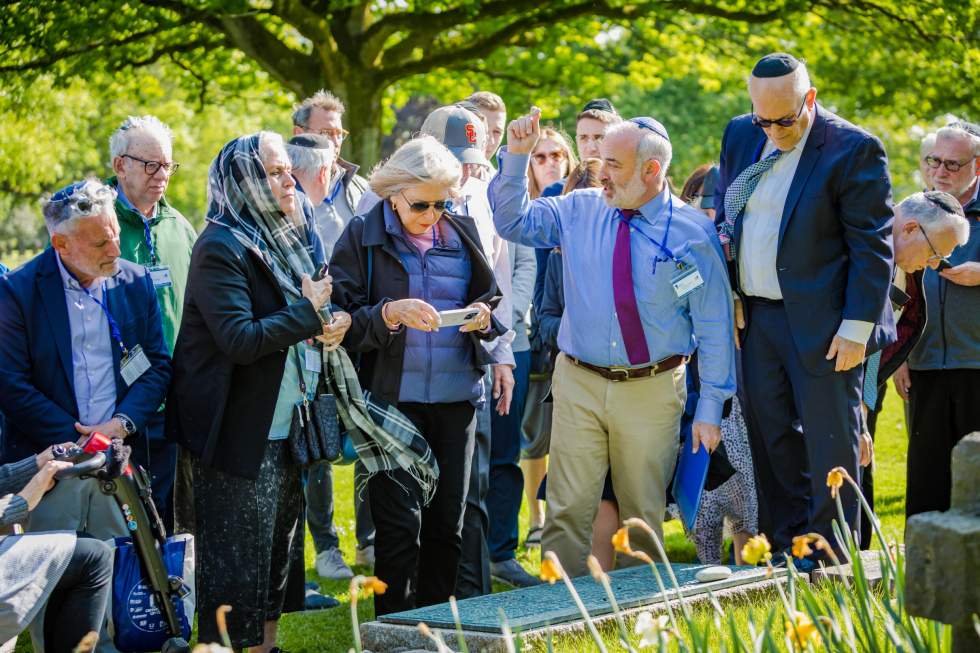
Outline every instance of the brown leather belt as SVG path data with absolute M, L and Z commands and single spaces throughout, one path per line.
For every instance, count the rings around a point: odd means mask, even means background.
M 688 357 L 678 354 L 666 358 L 652 365 L 640 368 L 612 367 L 604 367 L 593 365 L 566 354 L 567 358 L 574 364 L 599 375 L 611 381 L 617 382 L 650 377 L 673 369 L 687 362 Z

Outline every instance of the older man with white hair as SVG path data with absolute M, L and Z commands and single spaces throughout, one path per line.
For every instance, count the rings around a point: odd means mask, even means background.
M 664 125 L 651 118 L 635 118 L 610 127 L 601 143 L 603 189 L 583 189 L 558 197 L 528 199 L 526 170 L 529 156 L 540 136 L 539 110 L 510 123 L 507 149 L 500 154 L 501 168 L 490 189 L 495 223 L 503 238 L 535 247 L 561 247 L 564 255 L 566 305 L 558 337 L 560 353 L 554 371 L 554 416 L 547 498 L 549 507 L 541 547 L 555 551 L 570 575 L 586 574 L 592 525 L 609 468 L 622 518 L 642 517 L 660 536 L 666 489 L 677 457 L 679 424 L 686 398 L 686 358 L 698 347 L 701 391 L 693 427 L 693 447 L 713 450 L 719 442 L 723 404 L 735 391 L 732 300 L 720 246 L 714 234 L 705 229 L 697 212 L 671 193 L 665 179 L 673 151 Z M 655 556 L 652 540 L 638 533 L 636 546 Z M 635 561 L 621 558 L 621 566 Z
M 142 433 L 164 400 L 171 373 L 170 359 L 163 337 L 160 313 L 149 270 L 121 259 L 113 190 L 96 180 L 86 180 L 59 190 L 43 207 L 52 246 L 15 271 L 0 278 L 0 411 L 7 418 L 2 462 L 12 462 L 39 453 L 51 445 L 87 437 L 94 432 L 129 440 L 135 433 Z M 65 479 L 45 496 L 30 517 L 28 531 L 81 530 L 101 539 L 128 534 L 124 519 L 111 498 L 103 494 L 94 480 Z
M 968 240 L 941 265 L 924 271 L 922 281 L 927 313 L 925 331 L 909 357 L 907 367 L 900 368 L 895 377 L 897 391 L 909 401 L 910 431 L 906 512 L 908 516 L 927 511 L 948 509 L 950 502 L 952 449 L 963 436 L 980 429 L 980 198 L 980 128 L 967 122 L 957 122 L 937 130 L 935 142 L 923 161 L 931 170 L 933 187 L 954 196 L 969 222 Z M 941 252 L 942 243 L 932 243 Z
M 186 218 L 166 200 L 165 194 L 172 176 L 180 165 L 173 160 L 173 137 L 170 128 L 153 115 L 129 116 L 113 133 L 109 140 L 111 163 L 114 175 L 105 182 L 116 191 L 115 210 L 119 225 L 119 245 L 122 258 L 147 267 L 157 295 L 167 347 L 172 355 L 181 320 L 191 253 L 197 234 Z M 151 475 L 153 496 L 169 533 L 173 527 L 173 492 L 177 456 L 176 445 L 164 439 L 164 420 L 162 411 L 154 414 L 133 442 L 133 460 L 147 469 Z

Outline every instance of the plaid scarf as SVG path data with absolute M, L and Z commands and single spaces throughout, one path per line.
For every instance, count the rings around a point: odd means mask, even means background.
M 367 469 L 367 476 L 357 489 L 361 490 L 367 479 L 375 473 L 400 468 L 408 472 L 421 488 L 424 505 L 428 504 L 436 492 L 439 473 L 437 462 L 427 442 L 412 422 L 393 406 L 372 396 L 370 392 L 362 390 L 354 367 L 347 354 L 342 348 L 325 353 L 325 369 L 329 369 L 328 384 L 337 401 L 338 412 L 360 460 Z
M 259 135 L 237 138 L 225 145 L 210 166 L 208 184 L 209 207 L 206 220 L 230 229 L 239 242 L 257 253 L 270 266 L 288 302 L 302 299 L 301 275 L 315 273 L 314 248 L 306 233 L 306 221 L 294 221 L 282 211 L 271 190 L 259 151 Z M 430 502 L 436 491 L 439 470 L 433 453 L 417 428 L 394 406 L 375 399 L 361 388 L 354 366 L 345 350 L 339 348 L 330 352 L 322 351 L 326 381 L 336 400 L 339 414 L 358 455 L 368 472 L 364 482 L 376 473 L 400 468 L 408 472 L 420 485 L 425 505 Z

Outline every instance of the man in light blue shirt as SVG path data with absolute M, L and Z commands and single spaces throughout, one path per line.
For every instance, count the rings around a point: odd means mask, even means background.
M 679 422 L 686 397 L 686 358 L 699 348 L 701 396 L 695 415 L 693 446 L 713 450 L 719 441 L 723 404 L 735 391 L 733 316 L 728 277 L 717 238 L 702 227 L 696 211 L 671 194 L 665 180 L 672 152 L 668 134 L 658 121 L 641 117 L 611 127 L 601 145 L 604 189 L 575 190 L 572 194 L 529 201 L 526 184 L 526 164 L 540 132 L 537 111 L 510 123 L 507 151 L 502 152 L 500 173 L 490 185 L 495 224 L 503 238 L 534 247 L 562 247 L 566 305 L 557 340 L 561 353 L 554 373 L 554 416 L 547 498 L 548 510 L 542 546 L 556 552 L 570 575 L 585 574 L 591 531 L 607 467 L 611 472 L 622 518 L 641 517 L 660 534 L 666 487 L 676 460 Z M 636 545 L 654 555 L 652 541 L 638 537 Z

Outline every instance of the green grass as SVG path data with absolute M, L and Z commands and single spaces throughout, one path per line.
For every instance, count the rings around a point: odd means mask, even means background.
M 902 541 L 904 526 L 905 460 L 907 442 L 902 401 L 891 387 L 886 399 L 883 412 L 878 421 L 875 482 L 876 508 L 887 540 Z M 321 579 L 314 570 L 314 551 L 311 539 L 307 533 L 306 558 L 307 578 L 320 583 L 324 592 L 331 594 L 341 601 L 341 606 L 332 610 L 284 615 L 281 624 L 280 645 L 290 653 L 347 651 L 352 645 L 349 596 L 347 582 Z M 335 468 L 335 524 L 346 559 L 353 562 L 355 549 L 352 466 Z M 751 615 L 757 625 L 763 622 L 771 602 L 755 600 L 729 603 L 724 608 L 735 615 L 740 638 L 749 638 L 748 621 Z M 693 560 L 695 555 L 694 547 L 685 537 L 679 523 L 672 521 L 664 525 L 665 543 L 670 560 L 681 562 Z M 568 653 L 593 650 L 593 644 L 587 636 L 569 636 L 555 639 L 554 651 Z M 540 560 L 538 552 L 530 553 L 523 548 L 518 551 L 518 560 L 532 573 L 536 573 Z M 610 651 L 620 651 L 614 626 L 602 629 Z M 371 599 L 359 602 L 358 612 L 361 622 L 373 619 Z M 525 507 L 521 513 L 521 533 L 527 532 L 527 513 Z M 26 638 L 22 636 L 17 653 L 30 651 Z M 710 612 L 705 608 L 698 611 L 701 619 L 711 619 Z M 783 628 L 781 620 L 773 626 L 779 639 Z M 354 567 L 355 573 L 370 574 L 370 569 Z M 820 590 L 820 596 L 830 599 L 829 590 Z M 506 588 L 497 586 L 494 591 L 502 591 Z M 533 651 L 544 651 L 542 645 Z
M 876 506 L 887 539 L 901 541 L 904 530 L 905 457 L 907 445 L 902 401 L 891 387 L 886 398 L 884 409 L 878 421 L 875 482 Z M 319 613 L 293 614 L 284 616 L 280 640 L 284 648 L 293 653 L 320 651 L 346 651 L 351 645 L 349 599 L 346 583 L 321 580 L 313 569 L 313 546 L 307 537 L 307 578 L 321 582 L 324 590 L 331 593 L 343 603 L 340 608 Z M 352 493 L 352 467 L 335 469 L 335 522 L 346 558 L 352 562 L 355 544 Z M 686 538 L 679 523 L 671 520 L 664 527 L 667 552 L 672 560 L 681 562 L 693 560 L 695 556 L 694 546 Z M 727 608 L 735 611 L 746 635 L 749 615 L 753 614 L 758 624 L 764 617 L 769 605 L 761 605 L 757 602 L 732 604 Z M 555 641 L 555 651 L 574 652 L 592 650 L 591 640 L 572 637 Z M 518 551 L 518 559 L 531 573 L 536 573 L 540 560 L 537 552 L 530 554 L 523 548 Z M 368 601 L 359 603 L 359 619 L 366 620 L 373 618 L 373 612 Z M 527 508 L 521 512 L 521 533 L 527 532 Z M 607 642 L 615 641 L 614 630 L 608 630 Z M 369 573 L 367 569 L 355 568 L 355 573 Z

